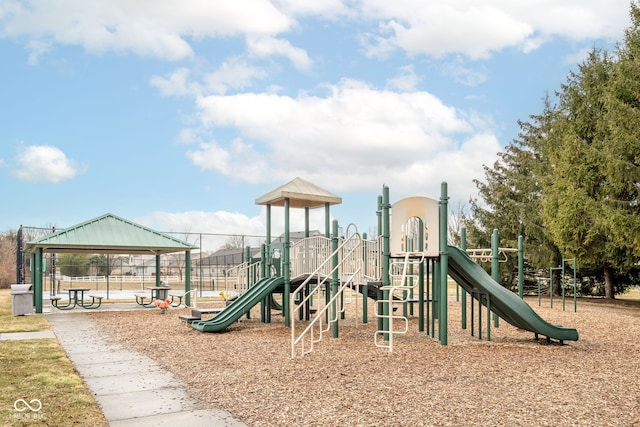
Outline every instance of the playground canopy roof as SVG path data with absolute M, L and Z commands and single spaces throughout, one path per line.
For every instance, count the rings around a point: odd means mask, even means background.
M 101 216 L 66 229 L 58 231 L 41 238 L 30 241 L 26 245 L 28 249 L 42 248 L 43 252 L 58 253 L 108 253 L 131 254 L 152 254 L 157 255 L 182 251 L 189 251 L 199 248 L 186 242 L 124 219 L 112 214 L 108 213 Z
M 342 198 L 335 195 L 321 188 L 298 177 L 295 179 L 256 199 L 254 203 L 261 205 L 284 206 L 285 199 L 289 198 L 289 206 L 293 208 L 313 208 L 324 207 L 326 203 L 333 205 L 342 203 Z

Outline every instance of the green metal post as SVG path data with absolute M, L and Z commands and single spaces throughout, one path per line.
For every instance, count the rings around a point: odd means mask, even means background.
M 383 235 L 383 223 L 382 216 L 383 196 L 379 195 L 377 199 L 377 236 L 380 237 Z M 383 306 L 381 302 L 382 297 L 381 291 L 377 291 L 377 313 L 383 313 Z M 384 324 L 382 317 L 377 317 L 377 330 L 383 330 Z
M 271 206 L 269 203 L 266 207 L 266 246 L 265 269 L 265 277 L 270 277 L 271 270 L 269 266 L 271 261 L 270 259 L 271 243 Z
M 333 255 L 332 258 L 332 268 L 333 270 L 331 280 L 332 314 L 331 318 L 332 324 L 332 338 L 338 338 L 339 334 L 338 326 L 337 305 L 337 299 L 334 297 L 338 294 L 339 278 L 339 274 L 337 266 L 339 261 L 337 252 L 338 246 L 338 224 L 337 220 L 333 220 L 332 240 L 331 238 Z
M 390 286 L 391 283 L 390 278 L 390 214 L 389 189 L 386 185 L 383 188 L 382 218 L 383 257 L 383 286 Z M 385 333 L 383 337 L 384 341 L 389 341 L 389 316 L 391 312 L 391 309 L 389 301 L 389 290 L 383 290 L 383 313 L 384 317 L 383 322 L 383 330 Z
M 490 323 L 491 317 L 491 309 L 490 294 L 486 292 L 486 297 L 487 317 L 487 341 L 491 341 L 491 325 L 490 327 L 491 321 Z M 494 313 L 494 322 L 497 317 Z
M 155 275 L 156 273 L 155 282 L 155 286 L 158 287 L 160 286 L 161 278 L 161 261 L 160 256 L 158 253 L 155 257 Z
M 431 258 L 426 258 L 426 270 L 424 275 L 426 279 L 425 287 L 426 293 L 426 334 L 428 335 L 430 332 L 430 324 L 431 320 L 430 312 L 431 308 L 430 301 L 430 273 L 433 269 L 434 260 Z
M 382 224 L 382 212 L 383 200 L 383 196 L 378 196 L 377 204 L 378 208 L 376 213 L 377 215 L 377 234 L 378 236 L 382 236 L 383 225 Z
M 479 290 L 478 293 L 478 298 L 477 296 L 478 304 L 478 339 L 482 340 L 482 294 Z
M 565 261 L 563 257 L 562 261 L 561 272 L 561 294 L 562 306 L 562 310 L 565 311 Z
M 499 284 L 499 233 L 497 228 L 493 230 L 492 239 L 492 268 L 491 266 L 492 274 L 492 278 Z M 498 316 L 494 314 L 494 326 L 498 328 Z
M 330 223 L 331 225 L 330 218 L 330 203 L 326 202 L 325 205 L 325 235 L 326 239 L 331 237 L 330 232 L 331 234 Z
M 521 234 L 518 238 L 518 293 L 520 298 L 523 299 L 524 277 L 524 250 L 523 237 Z
M 43 313 L 43 270 L 42 266 L 43 252 L 42 248 L 38 247 L 35 251 L 35 267 L 32 266 L 32 270 L 34 275 L 35 280 L 32 281 L 34 289 L 33 290 L 36 296 L 35 305 L 35 313 Z
M 549 308 L 553 308 L 553 272 L 554 268 L 552 266 L 549 270 Z
M 467 325 L 467 291 L 463 288 L 461 292 L 461 323 L 462 329 L 466 329 Z M 466 235 L 466 227 L 462 227 L 460 232 L 461 240 L 461 249 L 466 253 L 467 246 Z
M 289 255 L 290 247 L 290 199 L 285 197 L 284 202 L 285 226 L 284 232 L 283 265 L 284 286 L 283 307 L 285 322 L 285 328 L 290 326 L 290 272 L 290 253 Z
M 30 282 L 34 287 L 33 292 L 34 290 L 34 297 L 33 302 L 34 306 L 36 306 L 37 298 L 37 292 L 35 292 L 35 268 L 34 268 L 36 260 L 36 255 L 35 251 L 31 253 L 30 258 Z M 55 287 L 51 289 L 50 294 L 53 295 Z
M 432 292 L 431 290 L 432 298 L 432 303 L 431 332 L 431 337 L 435 339 L 435 320 L 439 318 L 439 294 L 440 285 L 439 287 L 440 279 L 440 262 L 434 260 L 433 266 L 432 277 Z
M 363 324 L 368 324 L 368 285 L 366 281 L 362 285 L 361 289 L 363 306 L 363 321 L 362 319 Z M 366 277 L 369 273 L 368 266 L 366 262 L 367 248 L 367 239 L 368 237 L 366 232 L 362 234 L 363 247 L 362 245 L 362 258 L 365 262 L 364 263 L 364 274 Z
M 266 271 L 267 267 L 266 256 L 266 245 L 264 242 L 261 246 L 261 250 L 260 254 L 261 260 L 262 277 L 264 278 L 267 277 Z M 267 319 L 267 315 L 266 311 L 271 296 L 267 296 L 260 302 L 261 322 L 266 323 Z
M 245 262 L 249 265 L 251 264 L 251 255 L 250 246 L 246 246 L 245 249 L 245 254 L 244 258 Z M 247 286 L 248 287 L 249 287 L 253 284 L 251 278 L 251 269 L 247 268 L 246 274 Z M 250 314 L 251 310 L 248 310 L 246 314 L 246 318 L 249 319 L 251 318 Z
M 576 274 L 577 267 L 576 263 L 576 259 L 574 256 L 573 261 L 573 282 L 574 302 L 574 312 L 577 312 L 577 291 Z
M 424 265 L 425 261 L 423 260 L 418 267 L 418 328 L 420 332 L 424 331 L 424 311 L 425 306 L 424 295 L 424 291 L 425 287 L 424 278 L 425 271 L 424 270 Z M 418 239 L 420 250 L 422 251 L 424 247 L 424 224 L 420 219 L 419 224 L 419 230 Z
M 541 306 L 541 286 L 540 279 L 537 279 L 537 284 L 538 302 L 538 306 Z
M 185 251 L 185 305 L 190 307 L 191 300 L 191 296 L 190 292 L 191 288 L 191 251 Z
M 441 182 L 440 212 L 440 228 L 439 232 L 440 246 L 440 300 L 439 323 L 440 341 L 442 345 L 448 345 L 448 334 L 447 327 L 448 315 L 447 311 L 448 297 L 448 288 L 447 284 L 448 272 L 448 208 L 447 182 Z
M 550 269 L 550 281 L 549 285 L 550 303 L 550 308 L 553 308 L 553 271 L 558 270 L 562 270 L 562 267 L 553 267 L 551 268 Z

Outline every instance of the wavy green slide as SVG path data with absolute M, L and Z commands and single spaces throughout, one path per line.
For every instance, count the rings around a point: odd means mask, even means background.
M 263 278 L 251 287 L 244 293 L 218 314 L 210 319 L 192 322 L 191 325 L 194 329 L 204 332 L 221 332 L 238 320 L 252 308 L 277 288 L 284 283 L 284 277 L 277 277 L 273 278 Z
M 476 263 L 462 250 L 454 246 L 448 246 L 448 265 L 449 275 L 468 292 L 475 290 L 490 295 L 491 310 L 512 325 L 518 328 L 536 333 L 544 336 L 562 341 L 567 340 L 578 340 L 578 333 L 576 329 L 557 326 L 549 323 L 543 319 L 524 301 L 516 295 L 495 281 L 481 266 Z

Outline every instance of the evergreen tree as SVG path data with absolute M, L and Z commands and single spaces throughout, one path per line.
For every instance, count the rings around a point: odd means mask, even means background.
M 523 236 L 526 256 L 533 267 L 546 269 L 551 265 L 558 265 L 561 260 L 560 253 L 547 234 L 541 218 L 542 179 L 547 173 L 548 162 L 543 156 L 543 147 L 556 119 L 557 113 L 548 96 L 544 98 L 543 112 L 539 115 L 532 115 L 529 122 L 519 121 L 519 137 L 506 146 L 504 151 L 498 154 L 499 158 L 492 167 L 485 166 L 485 182 L 478 180 L 474 181 L 484 202 L 485 208 L 476 200 L 471 201 L 473 221 L 468 223 L 470 242 L 477 247 L 489 247 L 492 230 L 498 228 L 502 246 L 517 247 L 518 236 Z M 559 279 L 553 282 L 559 284 Z M 515 258 L 511 264 L 515 265 Z
M 559 95 L 561 113 L 546 141 L 544 151 L 549 163 L 549 173 L 543 181 L 543 218 L 552 239 L 566 258 L 579 258 L 581 266 L 603 268 L 607 280 L 607 272 L 611 267 L 611 262 L 607 255 L 607 240 L 612 230 L 605 229 L 600 209 L 605 181 L 601 171 L 601 154 L 605 148 L 607 137 L 605 96 L 611 73 L 612 63 L 606 53 L 594 49 L 586 61 L 580 65 L 578 72 L 572 72 Z M 605 289 L 613 289 L 613 282 L 605 284 Z M 606 292 L 607 297 L 613 297 L 612 293 Z
M 485 182 L 475 181 L 485 207 L 475 200 L 471 202 L 473 218 L 468 223 L 470 240 L 476 245 L 488 247 L 491 230 L 498 227 L 503 242 L 512 245 L 519 234 L 524 236 L 526 254 L 537 267 L 558 266 L 562 258 L 577 258 L 578 267 L 598 281 L 603 279 L 606 298 L 612 298 L 637 279 L 640 256 L 640 207 L 637 202 L 640 186 L 640 7 L 634 2 L 631 6 L 632 25 L 626 30 L 624 43 L 619 47 L 615 58 L 605 51 L 594 49 L 576 71 L 571 73 L 557 94 L 559 102 L 553 106 L 546 98 L 542 114 L 530 117 L 531 122 L 520 122 L 520 136 L 507 146 L 493 167 L 485 167 Z

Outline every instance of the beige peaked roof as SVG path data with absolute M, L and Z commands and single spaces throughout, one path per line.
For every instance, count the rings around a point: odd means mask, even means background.
M 313 208 L 324 207 L 326 203 L 333 205 L 342 203 L 342 198 L 335 195 L 323 189 L 300 178 L 296 177 L 295 179 L 256 199 L 255 203 L 261 205 L 284 206 L 285 197 L 289 199 L 289 206 L 292 208 Z
M 158 254 L 192 250 L 198 247 L 189 243 L 108 213 L 101 216 L 66 229 L 58 231 L 41 238 L 28 242 L 27 247 L 31 249 L 41 247 L 44 252 L 61 253 L 108 253 L 131 254 Z

